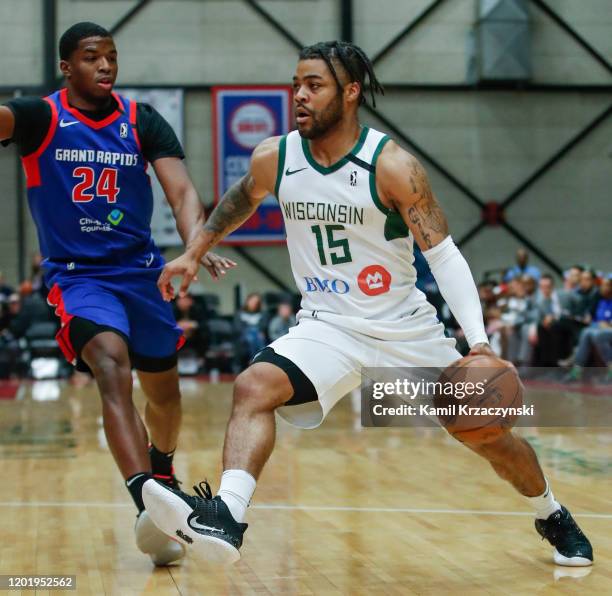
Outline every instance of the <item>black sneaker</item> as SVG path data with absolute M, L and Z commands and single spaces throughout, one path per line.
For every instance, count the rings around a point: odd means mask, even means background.
M 218 495 L 214 498 L 207 482 L 200 483 L 199 487 L 193 486 L 198 496 L 192 496 L 153 480 L 149 480 L 143 484 L 142 495 L 146 509 L 154 523 L 167 535 L 179 541 L 200 557 L 208 561 L 225 564 L 234 563 L 240 559 L 239 549 L 242 545 L 243 535 L 249 525 L 234 520 L 227 506 Z
M 552 544 L 554 548 L 553 554 L 554 562 L 559 565 L 580 567 L 592 565 L 593 561 L 592 546 L 567 509 L 561 505 L 561 509 L 553 513 L 545 520 L 535 519 L 535 527 L 538 533 Z

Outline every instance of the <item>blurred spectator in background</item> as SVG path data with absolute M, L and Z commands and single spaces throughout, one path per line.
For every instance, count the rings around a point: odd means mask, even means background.
M 58 321 L 54 314 L 53 310 L 40 293 L 34 293 L 32 290 L 32 284 L 28 281 L 20 283 L 20 300 L 19 305 L 15 304 L 13 312 L 16 313 L 8 325 L 8 329 L 14 338 L 19 338 L 24 337 L 29 328 L 36 323 L 41 323 L 52 322 L 58 328 Z
M 564 292 L 570 292 L 577 289 L 579 285 L 581 275 L 585 268 L 579 265 L 574 265 L 564 272 Z
M 207 345 L 207 339 L 205 329 L 205 322 L 206 316 L 204 310 L 196 304 L 192 295 L 188 293 L 184 296 L 177 297 L 173 304 L 174 315 L 178 326 L 184 331 L 185 343 L 182 352 L 192 350 L 198 356 L 202 358 L 204 357 Z
M 4 379 L 8 378 L 18 372 L 18 361 L 20 352 L 19 341 L 13 334 L 11 330 L 13 322 L 20 314 L 22 305 L 21 298 L 18 293 L 13 293 L 8 298 L 5 304 L 3 304 L 2 316 L 0 324 L 0 378 Z
M 536 329 L 533 338 L 535 346 L 534 351 L 533 365 L 543 367 L 552 366 L 556 366 L 558 358 L 556 344 L 557 338 L 554 326 L 561 316 L 561 305 L 559 296 L 555 290 L 554 285 L 554 278 L 549 274 L 543 274 L 540 280 L 538 293 L 535 298 L 535 306 L 537 313 Z
M 0 302 L 4 303 L 14 292 L 14 289 L 5 283 L 4 274 L 0 271 Z
M 561 298 L 562 314 L 560 319 L 554 328 L 557 334 L 558 361 L 562 366 L 571 363 L 566 359 L 571 356 L 573 349 L 577 342 L 581 331 L 590 324 L 596 307 L 599 295 L 595 282 L 595 273 L 589 269 L 585 269 L 580 272 L 579 281 L 575 289 L 568 289 Z
M 21 296 L 17 293 L 13 293 L 8 298 L 4 306 L 0 323 L 0 331 L 3 332 L 9 328 L 12 322 L 18 315 L 21 309 Z
M 44 282 L 44 272 L 42 268 L 43 256 L 39 253 L 35 253 L 32 257 L 31 261 L 30 282 L 32 287 L 32 291 L 35 292 L 40 293 L 46 300 L 48 291 Z
M 290 301 L 281 301 L 277 308 L 277 314 L 272 318 L 268 327 L 268 336 L 270 341 L 274 341 L 280 337 L 287 334 L 290 328 L 296 324 L 296 320 Z
M 239 370 L 243 369 L 255 354 L 265 347 L 266 343 L 265 332 L 267 328 L 267 318 L 262 308 L 262 296 L 258 293 L 250 293 L 246 298 L 244 305 L 236 314 L 234 320 L 234 329 L 237 341 L 236 350 L 236 365 Z
M 528 264 L 529 256 L 527 250 L 524 248 L 519 248 L 516 253 L 516 261 L 517 265 L 509 269 L 504 276 L 504 281 L 509 281 L 517 277 L 521 277 L 526 275 L 537 281 L 540 277 L 540 272 L 538 268 Z
M 502 357 L 520 366 L 528 365 L 531 360 L 531 346 L 529 342 L 529 333 L 530 327 L 537 319 L 537 313 L 534 296 L 535 290 L 535 280 L 529 276 L 513 277 L 508 286 L 507 298 L 502 299 L 499 303 L 502 308 L 501 321 L 501 337 Z
M 610 377 L 612 358 L 612 279 L 609 275 L 602 283 L 592 321 L 589 327 L 583 329 L 580 334 L 573 367 L 565 379 L 569 381 L 577 381 L 582 379 L 584 368 L 588 363 L 594 349 L 595 356 L 599 357 L 608 368 L 608 377 Z

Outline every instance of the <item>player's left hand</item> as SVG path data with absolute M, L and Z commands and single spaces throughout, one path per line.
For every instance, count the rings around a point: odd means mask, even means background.
M 178 296 L 185 296 L 191 282 L 197 280 L 197 274 L 199 269 L 200 263 L 189 251 L 176 258 L 165 265 L 159 278 L 157 284 L 164 300 L 168 302 L 175 298 L 175 292 L 172 283 L 173 277 L 181 276 L 182 278 Z
M 205 254 L 200 263 L 207 269 L 213 280 L 218 281 L 220 276 L 225 275 L 228 270 L 237 266 L 237 263 L 225 257 L 224 257 L 211 252 Z

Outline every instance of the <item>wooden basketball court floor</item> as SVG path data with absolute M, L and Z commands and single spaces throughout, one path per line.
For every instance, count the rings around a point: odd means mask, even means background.
M 536 535 L 531 512 L 520 496 L 493 474 L 485 463 L 437 429 L 362 429 L 348 399 L 344 399 L 320 429 L 302 432 L 279 422 L 277 447 L 262 476 L 247 518 L 249 525 L 240 563 L 228 569 L 218 569 L 193 559 L 186 559 L 182 566 L 156 569 L 134 544 L 135 511 L 106 446 L 101 426 L 99 399 L 94 385 L 78 388 L 53 381 L 21 384 L 14 399 L 0 399 L 0 460 L 4 480 L 0 485 L 0 574 L 76 574 L 77 594 L 185 594 L 351 594 L 612 594 L 612 429 L 520 429 L 522 434 L 532 439 L 558 499 L 569 507 L 593 542 L 597 562 L 593 568 L 571 569 L 553 565 L 549 546 Z M 206 476 L 217 490 L 223 437 L 231 399 L 231 384 L 213 385 L 189 379 L 183 381 L 184 425 L 175 467 L 186 489 Z M 142 406 L 143 396 L 136 389 L 136 401 Z

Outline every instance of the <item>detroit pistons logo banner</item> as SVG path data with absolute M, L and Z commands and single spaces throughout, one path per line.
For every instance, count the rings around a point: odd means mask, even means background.
M 287 134 L 290 128 L 291 98 L 291 86 L 217 86 L 212 89 L 215 204 L 219 201 L 225 191 L 247 173 L 252 152 L 259 143 L 268 137 Z M 275 196 L 268 195 L 250 219 L 225 239 L 226 244 L 269 244 L 285 242 L 285 234 L 281 210 Z

